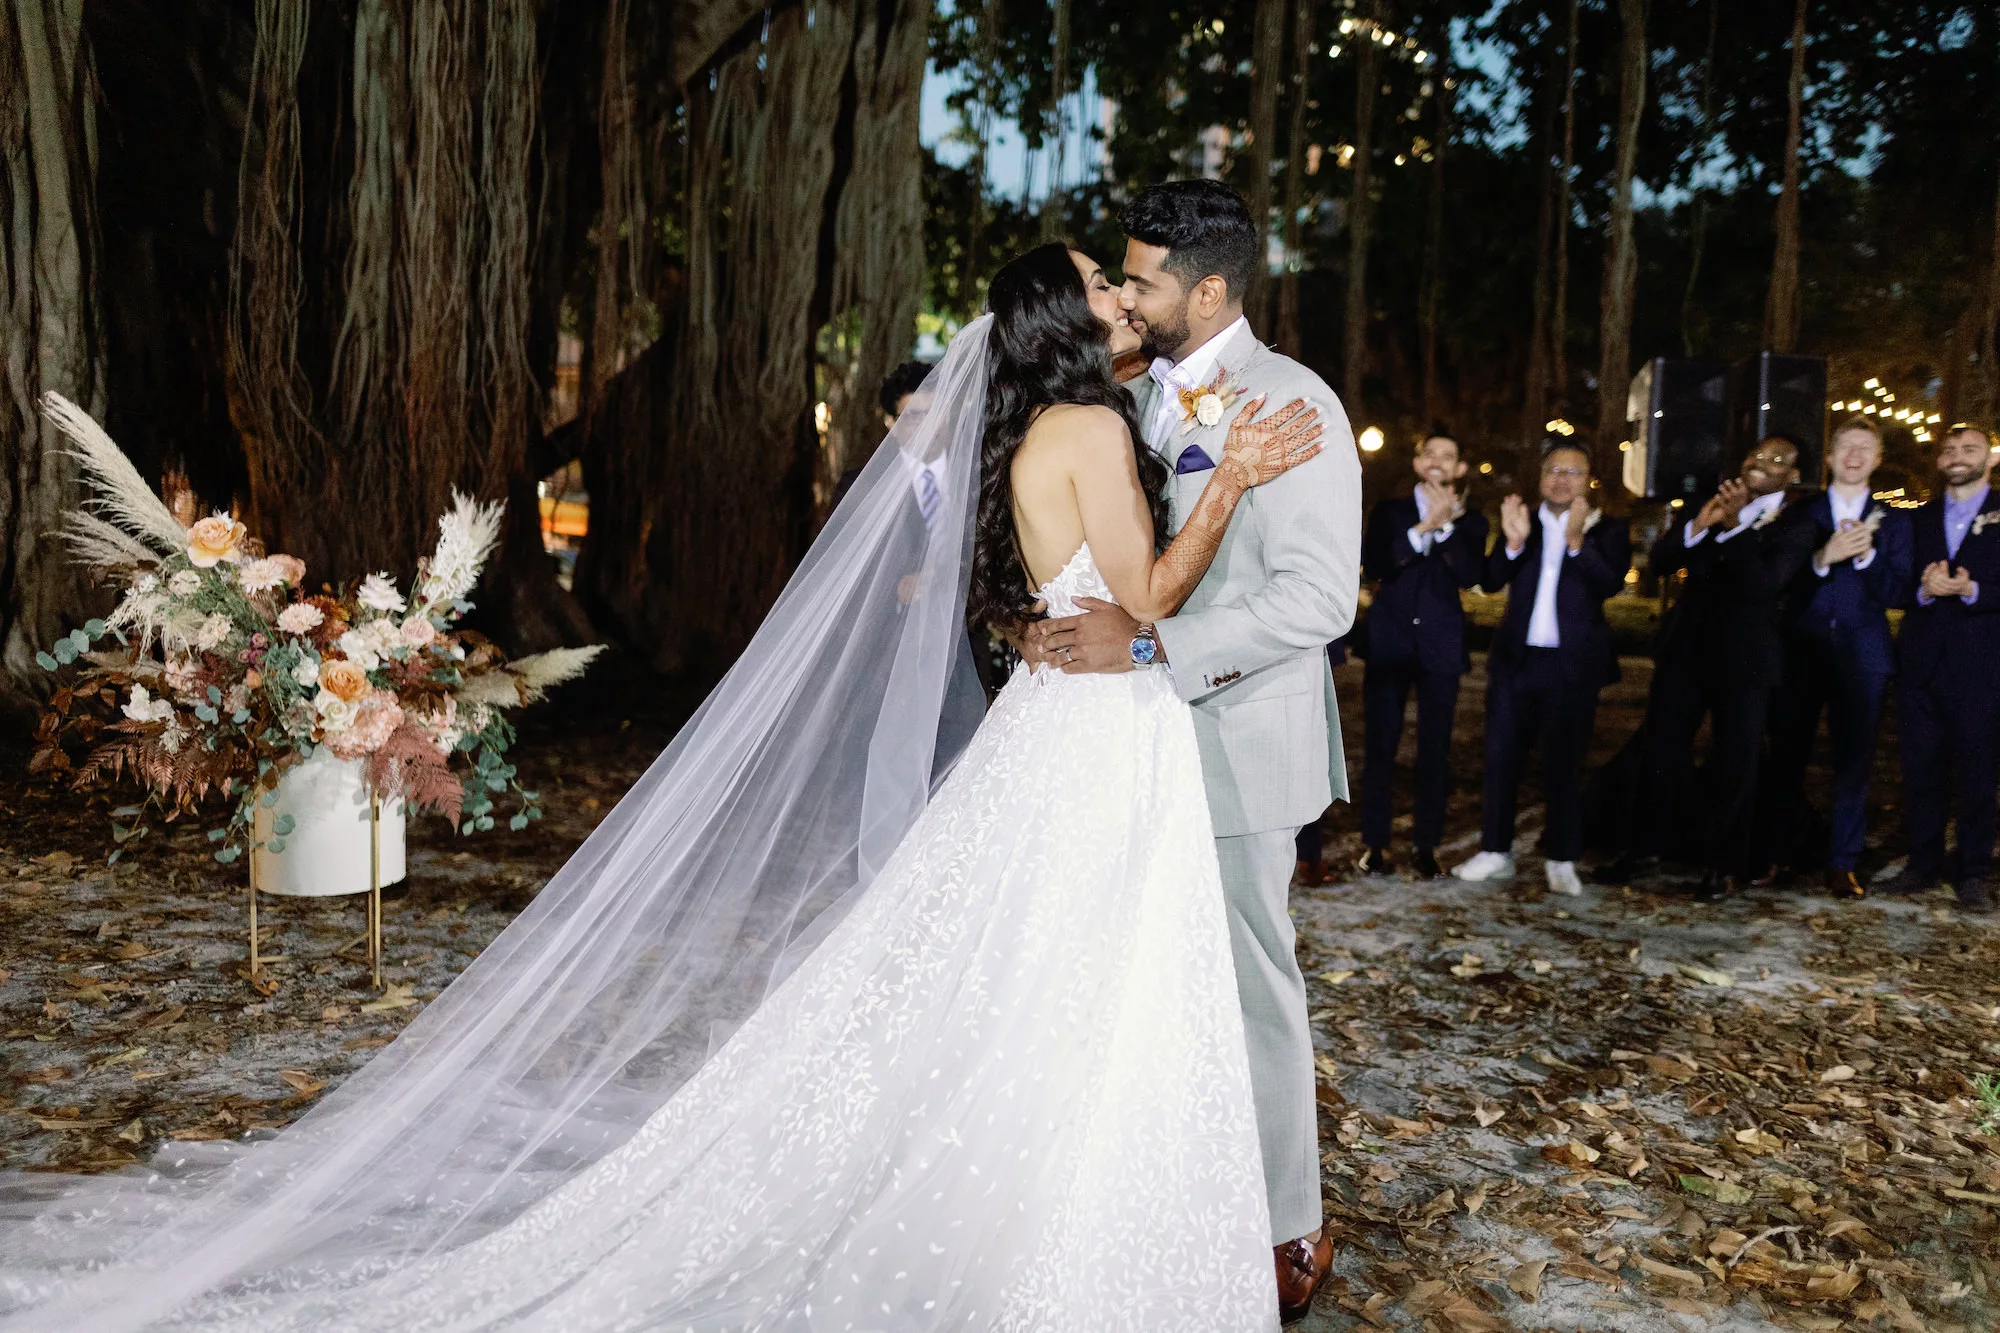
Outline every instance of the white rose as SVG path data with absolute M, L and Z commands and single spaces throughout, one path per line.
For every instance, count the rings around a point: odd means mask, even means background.
M 336 644 L 342 654 L 366 671 L 373 671 L 381 666 L 381 658 L 376 649 L 373 636 L 363 630 L 351 629 L 341 635 Z
M 400 613 L 406 609 L 405 600 L 396 588 L 392 579 L 385 573 L 371 573 L 365 578 L 357 591 L 357 599 L 362 606 L 381 612 Z
M 170 593 L 178 597 L 188 597 L 199 591 L 201 584 L 201 576 L 191 570 L 182 570 L 172 575 L 168 585 Z
M 135 684 L 132 688 L 130 701 L 124 705 L 122 710 L 125 716 L 137 722 L 170 721 L 174 718 L 174 708 L 167 699 L 152 699 L 148 690 L 142 685 Z
M 1197 421 L 1204 427 L 1212 427 L 1221 421 L 1224 409 L 1220 398 L 1212 393 L 1202 394 L 1196 404 L 1195 413 Z
M 203 622 L 196 637 L 197 645 L 204 650 L 213 650 L 229 637 L 234 627 L 228 616 L 220 612 L 209 615 Z
M 294 680 L 304 688 L 316 688 L 319 682 L 319 664 L 316 658 L 307 657 L 302 659 L 292 672 Z
M 314 707 L 324 729 L 329 732 L 345 731 L 352 726 L 357 714 L 356 705 L 326 690 L 321 690 L 314 699 Z

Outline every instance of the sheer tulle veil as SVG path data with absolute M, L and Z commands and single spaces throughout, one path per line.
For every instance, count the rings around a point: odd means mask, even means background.
M 949 691 L 973 688 L 963 624 L 986 384 L 988 316 L 961 331 L 842 503 L 738 662 L 654 765 L 531 904 L 405 1032 L 291 1127 L 259 1142 L 163 1145 L 148 1167 L 109 1177 L 0 1174 L 0 1330 L 88 1328 L 100 1333 L 169 1321 L 197 1294 L 335 1290 L 491 1232 L 629 1137 L 803 958 L 868 882 L 923 807 L 950 743 L 939 744 Z M 927 523 L 915 499 L 915 468 L 942 459 L 943 495 Z

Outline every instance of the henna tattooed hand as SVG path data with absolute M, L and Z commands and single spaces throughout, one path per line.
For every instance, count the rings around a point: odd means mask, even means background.
M 1233 483 L 1247 489 L 1265 483 L 1316 456 L 1321 449 L 1317 410 L 1306 407 L 1304 399 L 1296 399 L 1260 422 L 1252 419 L 1266 400 L 1267 394 L 1247 403 L 1231 425 L 1225 445 L 1225 456 L 1218 468 Z

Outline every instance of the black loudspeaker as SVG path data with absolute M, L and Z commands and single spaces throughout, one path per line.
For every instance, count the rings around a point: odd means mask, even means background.
M 1827 363 L 1822 359 L 1766 351 L 1737 363 L 1730 373 L 1730 459 L 1738 463 L 1762 440 L 1774 434 L 1787 436 L 1799 443 L 1798 470 L 1801 484 L 1816 488 L 1822 484 L 1827 418 Z
M 1660 501 L 1682 500 L 1696 505 L 1713 493 L 1727 468 L 1729 367 L 1726 362 L 1662 357 L 1648 362 L 1633 379 L 1627 398 L 1633 436 L 1625 455 L 1622 484 L 1633 494 Z

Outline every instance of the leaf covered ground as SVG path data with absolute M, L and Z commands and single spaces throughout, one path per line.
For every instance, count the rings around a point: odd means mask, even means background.
M 1960 917 L 1946 899 L 1838 903 L 1801 893 L 1758 893 L 1718 907 L 1600 887 L 1566 900 L 1541 888 L 1533 790 L 1524 799 L 1522 878 L 1500 888 L 1370 877 L 1294 891 L 1318 1045 L 1326 1201 L 1342 1257 L 1308 1329 L 1993 1329 L 2000 1320 L 2000 1108 L 1979 1090 L 2000 1064 L 2000 928 Z M 550 817 L 524 833 L 462 840 L 437 823 L 416 826 L 409 883 L 387 901 L 385 993 L 366 986 L 360 899 L 267 904 L 263 950 L 277 956 L 260 986 L 245 975 L 243 871 L 215 865 L 201 830 L 151 837 L 112 869 L 106 807 L 12 776 L 0 782 L 0 1168 L 96 1171 L 128 1165 L 181 1142 L 283 1125 L 393 1037 L 507 922 L 657 753 L 692 700 L 603 687 L 529 720 L 519 758 Z M 1450 856 L 1476 843 L 1478 674 L 1462 693 Z M 1647 674 L 1633 662 L 1599 714 L 1600 758 L 1636 726 Z M 1352 864 L 1354 817 L 1343 807 L 1328 819 L 1330 862 Z M 1878 810 L 1879 862 L 1893 855 L 1895 813 Z M 1359 700 L 1359 671 L 1338 673 L 1343 701 Z M 1360 717 L 1350 708 L 1347 732 L 1357 775 Z M 1896 798 L 1886 750 L 1877 803 Z

